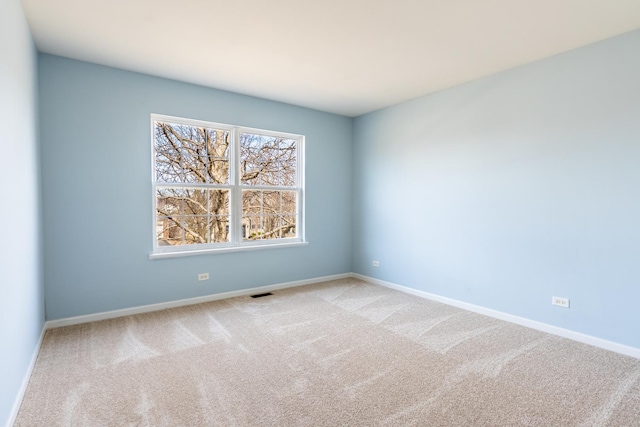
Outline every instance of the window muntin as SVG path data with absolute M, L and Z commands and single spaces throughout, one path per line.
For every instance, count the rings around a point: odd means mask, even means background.
M 294 243 L 303 241 L 302 214 L 303 187 L 302 160 L 304 140 L 303 136 L 156 115 L 152 115 L 153 178 L 154 196 L 154 253 L 186 251 Z

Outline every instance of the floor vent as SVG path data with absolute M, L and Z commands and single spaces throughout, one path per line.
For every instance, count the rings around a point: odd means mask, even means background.
M 253 295 L 251 295 L 251 298 L 259 298 L 268 296 L 272 295 L 274 295 L 270 292 L 266 293 L 259 294 Z

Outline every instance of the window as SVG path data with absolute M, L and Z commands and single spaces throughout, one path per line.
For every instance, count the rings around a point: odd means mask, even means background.
M 303 136 L 157 115 L 152 115 L 154 234 L 154 249 L 152 257 L 218 250 L 236 250 L 277 245 L 288 245 L 304 242 L 303 229 Z

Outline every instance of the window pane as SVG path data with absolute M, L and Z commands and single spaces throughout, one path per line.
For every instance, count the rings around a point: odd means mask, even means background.
M 261 238 L 262 230 L 259 216 L 243 216 L 242 221 L 242 236 L 244 241 L 251 240 L 258 240 Z
M 229 241 L 229 233 L 228 229 L 229 221 L 229 216 L 214 215 L 210 216 L 184 216 L 184 226 L 185 244 L 193 244 L 216 243 Z
M 184 189 L 168 188 L 158 188 L 156 193 L 156 208 L 158 215 L 167 216 L 167 217 L 184 214 L 183 200 L 187 197 Z
M 200 244 L 209 243 L 207 236 L 208 236 L 207 217 L 201 216 L 184 216 L 182 219 L 185 239 L 184 244 Z
M 265 215 L 253 215 L 249 216 L 243 216 L 242 222 L 244 227 L 247 229 L 243 240 L 260 240 L 277 238 L 278 230 L 280 228 L 275 225 L 278 220 L 277 217 Z
M 297 223 L 295 215 L 286 215 L 282 217 L 283 238 L 297 238 Z
M 172 245 L 199 244 L 229 241 L 229 190 L 207 189 L 175 188 L 162 187 L 157 189 L 156 210 L 157 217 L 156 232 L 159 246 Z
M 209 239 L 210 243 L 226 242 L 230 241 L 230 233 L 229 231 L 230 219 L 229 215 L 225 216 L 221 215 L 210 217 L 209 234 Z
M 216 215 L 222 215 L 229 216 L 229 208 L 230 194 L 228 190 L 208 190 L 209 202 L 210 213 Z
M 186 196 L 183 201 L 184 213 L 186 215 L 205 215 L 209 213 L 210 209 L 209 192 L 208 190 L 194 189 L 185 189 L 185 194 Z
M 274 239 L 296 237 L 296 216 L 297 192 L 293 191 L 275 191 L 253 190 L 242 190 L 242 208 L 243 240 L 253 240 Z
M 297 211 L 297 192 L 293 191 L 282 191 L 281 207 L 281 213 L 295 214 Z
M 229 164 L 228 160 L 230 131 L 208 128 L 154 121 L 154 139 L 156 178 L 157 182 L 182 183 L 204 183 L 225 184 L 229 183 Z
M 247 241 L 254 240 L 280 239 L 287 238 L 297 238 L 296 216 L 266 215 L 247 215 L 242 218 L 243 230 L 243 240 Z
M 280 199 L 281 191 L 262 191 L 262 207 L 263 213 L 276 214 L 280 212 Z
M 156 208 L 159 215 L 167 216 L 176 215 L 229 215 L 229 191 L 216 189 L 203 189 L 159 187 L 157 190 L 157 199 Z
M 297 147 L 296 140 L 257 134 L 240 133 L 240 165 L 241 183 L 246 185 L 263 186 L 296 186 L 296 154 Z
M 229 160 L 213 159 L 209 162 L 207 173 L 208 177 L 210 183 L 216 184 L 220 184 L 224 185 L 229 183 Z
M 156 229 L 158 246 L 167 246 L 229 242 L 229 216 L 178 216 L 166 217 L 158 216 Z
M 156 235 L 158 246 L 166 246 L 183 245 L 183 227 L 180 226 L 180 217 L 168 217 L 158 216 L 156 223 Z M 178 222 L 176 224 L 176 218 Z

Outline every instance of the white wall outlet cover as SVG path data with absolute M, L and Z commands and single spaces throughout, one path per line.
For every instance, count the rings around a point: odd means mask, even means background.
M 567 298 L 553 296 L 552 299 L 552 305 L 568 308 L 569 308 L 569 299 Z

